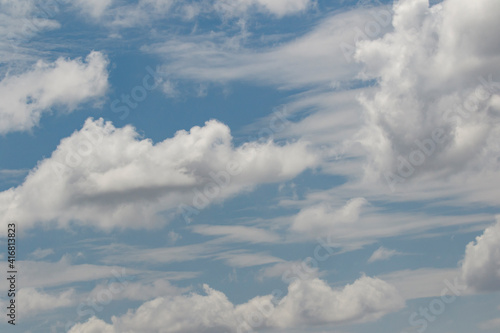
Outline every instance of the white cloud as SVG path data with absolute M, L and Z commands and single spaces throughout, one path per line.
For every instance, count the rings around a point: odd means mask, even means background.
M 38 261 L 18 261 L 19 270 L 25 273 L 20 277 L 21 285 L 24 287 L 41 288 L 66 285 L 72 283 L 90 281 L 107 278 L 115 278 L 115 276 L 122 276 L 127 277 L 139 273 L 133 269 L 127 269 L 117 266 L 110 266 L 87 264 L 80 264 L 72 265 L 68 256 L 64 256 L 58 262 Z M 2 281 L 2 286 L 6 287 L 6 281 Z
M 172 14 L 173 6 L 179 1 L 173 0 L 139 0 L 137 3 L 114 3 L 118 6 L 110 6 L 110 8 L 103 8 L 102 4 L 97 3 L 90 5 L 86 4 L 84 5 L 94 10 L 98 10 L 100 22 L 114 29 L 119 28 L 126 28 L 146 25 L 156 20 L 167 17 L 168 14 Z M 102 8 L 103 12 L 100 11 Z
M 67 333 L 115 333 L 115 331 L 111 325 L 107 324 L 103 321 L 95 317 L 91 317 L 87 322 L 77 324 L 70 329 Z
M 305 325 L 313 325 L 330 323 L 353 322 L 360 322 L 376 320 L 386 314 L 400 309 L 404 306 L 404 302 L 394 287 L 381 280 L 364 276 L 340 290 L 331 289 L 325 282 L 319 279 L 306 280 L 304 281 L 298 280 L 289 285 L 288 294 L 280 302 L 269 321 L 278 327 L 291 327 Z
M 280 278 L 283 280 L 288 278 L 290 276 L 284 274 L 288 274 L 291 272 L 301 271 L 303 275 L 307 273 L 307 276 L 311 278 L 315 277 L 319 277 L 319 269 L 312 267 L 305 261 L 287 261 L 285 262 L 280 262 L 273 265 L 267 266 L 259 270 L 258 274 L 256 275 L 256 279 L 261 282 L 266 279 L 271 278 Z
M 26 44 L 29 40 L 38 34 L 49 30 L 58 29 L 61 25 L 53 18 L 60 8 L 56 2 L 41 2 L 33 0 L 1 0 L 0 5 L 0 63 L 5 63 L 9 64 L 9 69 L 15 68 L 14 64 L 19 62 L 33 60 L 33 55 L 39 51 L 28 48 Z M 0 71 L 4 71 L 3 67 Z
M 275 243 L 281 240 L 277 234 L 267 230 L 253 227 L 227 225 L 196 225 L 192 227 L 192 231 L 196 233 L 208 236 L 222 236 L 218 241 L 231 242 L 240 242 L 263 243 Z
M 72 60 L 61 58 L 52 63 L 40 61 L 30 70 L 18 75 L 4 77 L 0 83 L 0 98 L 3 102 L 0 108 L 0 134 L 16 131 L 24 131 L 29 130 L 38 124 L 42 114 L 50 112 L 52 108 L 61 108 L 66 112 L 71 112 L 80 104 L 103 96 L 108 87 L 108 74 L 107 69 L 108 61 L 102 53 L 93 51 L 84 60 L 78 59 Z
M 79 8 L 85 13 L 95 18 L 97 18 L 101 17 L 106 10 L 113 2 L 113 0 L 77 0 L 72 2 L 72 6 L 73 5 Z
M 31 315 L 43 311 L 49 311 L 57 308 L 70 306 L 76 303 L 75 291 L 72 289 L 67 290 L 58 294 L 54 293 L 48 293 L 32 288 L 21 288 L 18 293 L 18 299 L 22 307 L 23 314 L 29 314 Z
M 394 286 L 405 300 L 434 297 L 440 297 L 443 293 L 447 294 L 464 295 L 470 293 L 466 286 L 460 278 L 460 271 L 456 268 L 422 268 L 418 269 L 397 271 L 377 276 L 379 278 Z
M 113 333 L 118 332 L 176 332 L 190 333 L 199 332 L 219 332 L 223 330 L 247 330 L 251 327 L 257 329 L 269 327 L 292 328 L 304 325 L 338 324 L 349 322 L 361 322 L 374 320 L 388 313 L 399 310 L 404 306 L 404 302 L 393 287 L 381 280 L 367 277 L 363 277 L 339 290 L 333 289 L 322 280 L 316 279 L 292 282 L 288 288 L 288 294 L 280 300 L 276 299 L 281 295 L 269 295 L 257 297 L 244 304 L 234 306 L 224 294 L 204 285 L 205 296 L 194 293 L 180 296 L 159 297 L 146 303 L 122 316 L 112 318 L 112 325 L 92 317 L 87 323 L 75 325 L 69 333 L 87 333 L 98 326 L 102 331 Z
M 165 279 L 156 279 L 152 281 L 148 281 L 143 279 L 139 282 L 121 281 L 110 281 L 106 283 L 102 283 L 98 285 L 89 293 L 88 298 L 95 299 L 99 299 L 101 293 L 111 292 L 112 298 L 114 300 L 124 299 L 146 301 L 161 296 L 173 296 L 181 293 L 183 289 L 178 288 L 169 283 L 169 281 Z
M 231 267 L 235 267 L 239 268 L 246 267 L 258 266 L 278 262 L 282 262 L 283 260 L 274 256 L 264 253 L 252 253 L 242 250 L 233 250 L 231 251 L 224 252 L 216 255 L 216 258 L 220 260 L 224 260 L 227 265 Z
M 313 2 L 312 0 L 235 0 L 217 0 L 214 4 L 214 8 L 225 15 L 232 16 L 240 16 L 247 13 L 249 10 L 254 9 L 257 11 L 265 13 L 269 13 L 278 17 L 282 17 L 288 15 L 300 13 L 305 11 L 312 6 Z
M 456 226 L 467 226 L 471 227 L 491 223 L 492 214 L 446 215 L 439 215 L 427 212 L 427 207 L 418 213 L 407 214 L 403 211 L 395 211 L 387 207 L 383 202 L 406 202 L 411 200 L 413 193 L 404 196 L 396 193 L 387 197 L 380 194 L 380 188 L 368 188 L 353 182 L 329 190 L 311 191 L 301 200 L 281 200 L 280 205 L 288 208 L 298 209 L 298 213 L 269 220 L 268 223 L 275 223 L 285 226 L 289 226 L 286 241 L 299 242 L 320 238 L 327 242 L 331 247 L 352 250 L 358 249 L 384 238 L 405 235 L 412 235 L 416 237 L 428 235 L 431 230 Z M 362 192 L 374 201 L 369 201 L 361 197 L 355 198 L 351 197 Z M 422 193 L 422 198 L 427 198 L 425 193 Z
M 322 21 L 310 31 L 293 39 L 278 39 L 277 46 L 270 47 L 266 42 L 251 49 L 245 48 L 246 34 L 235 35 L 213 32 L 179 38 L 171 37 L 165 42 L 143 47 L 145 51 L 161 55 L 166 61 L 162 71 L 168 74 L 169 78 L 192 80 L 196 82 L 211 82 L 224 83 L 235 80 L 247 81 L 289 89 L 298 88 L 329 87 L 333 82 L 342 87 L 356 76 L 361 66 L 347 59 L 341 47 L 344 43 L 354 48 L 358 29 L 364 29 L 367 22 L 376 22 L 370 11 L 363 9 L 357 9 L 352 11 L 331 16 Z M 380 35 L 391 27 L 387 26 L 380 27 Z
M 374 252 L 368 260 L 369 264 L 376 261 L 387 260 L 393 257 L 393 256 L 400 255 L 401 253 L 395 250 L 393 250 L 387 249 L 383 247 L 379 247 L 378 249 L 374 251 Z
M 476 238 L 475 242 L 471 242 L 466 246 L 465 255 L 461 267 L 462 278 L 468 286 L 478 291 L 493 291 L 500 290 L 500 219 L 498 216 L 496 224 L 485 229 L 484 233 Z
M 492 165 L 488 162 L 498 157 L 497 143 L 500 138 L 499 124 L 500 120 L 500 82 L 500 71 L 497 65 L 500 60 L 500 49 L 491 32 L 499 29 L 500 25 L 497 14 L 500 10 L 500 3 L 495 0 L 485 0 L 473 2 L 462 0 L 447 0 L 430 7 L 428 0 L 403 0 L 394 5 L 393 31 L 376 40 L 358 42 L 356 58 L 365 65 L 364 78 L 377 78 L 379 85 L 374 94 L 367 94 L 361 100 L 366 110 L 366 125 L 360 136 L 360 141 L 368 151 L 369 161 L 365 175 L 370 179 L 394 174 L 404 179 L 415 177 L 438 179 L 464 171 L 476 171 L 492 168 L 498 172 L 498 161 Z M 494 82 L 482 85 L 490 80 Z
M 42 259 L 52 254 L 54 254 L 54 250 L 52 249 L 44 249 L 38 248 L 30 254 L 30 256 L 37 260 Z
M 186 211 L 178 209 L 180 204 L 191 205 L 199 209 L 251 188 L 260 183 L 280 182 L 294 177 L 307 168 L 315 166 L 318 160 L 306 142 L 298 141 L 284 145 L 277 145 L 271 142 L 262 143 L 250 142 L 238 147 L 233 147 L 230 131 L 227 126 L 214 120 L 208 121 L 204 127 L 195 126 L 189 131 L 178 131 L 174 137 L 155 144 L 146 139 L 139 139 L 138 133 L 130 126 L 115 128 L 110 122 L 88 119 L 81 130 L 64 139 L 50 157 L 40 162 L 31 172 L 22 185 L 0 193 L 0 213 L 4 216 L 24 224 L 25 229 L 37 222 L 54 223 L 60 226 L 65 226 L 74 221 L 107 229 L 116 227 L 127 228 L 151 228 L 162 224 L 169 218 L 157 214 L 167 211 L 170 217 Z
M 174 244 L 179 240 L 182 239 L 182 236 L 179 234 L 173 231 L 170 231 L 167 236 L 168 240 L 169 243 L 173 245 Z
M 291 230 L 302 233 L 318 235 L 330 232 L 338 227 L 339 224 L 348 224 L 357 222 L 361 213 L 362 208 L 369 203 L 363 198 L 355 198 L 350 200 L 343 206 L 337 209 L 332 207 L 328 203 L 324 202 L 314 206 L 302 209 L 295 217 L 291 227 Z

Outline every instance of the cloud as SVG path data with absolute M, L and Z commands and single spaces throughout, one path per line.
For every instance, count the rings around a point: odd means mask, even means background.
M 21 282 L 23 287 L 41 288 L 65 285 L 78 282 L 83 282 L 115 277 L 116 275 L 121 276 L 127 276 L 139 273 L 133 269 L 127 269 L 117 266 L 109 266 L 89 264 L 84 264 L 72 265 L 68 256 L 64 256 L 58 262 L 40 261 L 18 261 L 19 270 L 24 272 Z M 7 280 L 1 284 L 5 287 Z
M 318 235 L 335 230 L 339 224 L 347 224 L 357 222 L 361 213 L 362 207 L 369 203 L 362 197 L 349 200 L 344 206 L 336 209 L 327 203 L 324 202 L 314 206 L 302 209 L 296 216 L 291 226 L 291 230 L 302 233 Z
M 253 49 L 246 48 L 246 34 L 230 35 L 220 32 L 213 32 L 197 34 L 191 36 L 169 37 L 166 41 L 143 47 L 144 51 L 162 56 L 166 62 L 161 71 L 170 79 L 189 80 L 197 84 L 204 82 L 226 83 L 232 81 L 244 81 L 266 85 L 276 86 L 283 89 L 330 87 L 333 82 L 337 88 L 348 86 L 362 67 L 348 58 L 340 46 L 346 44 L 354 49 L 358 29 L 364 29 L 367 22 L 376 22 L 372 11 L 361 8 L 355 10 L 327 17 L 309 31 L 293 39 L 282 35 L 272 47 L 269 42 L 252 43 Z M 380 26 L 380 35 L 389 30 L 389 25 Z M 355 79 L 357 83 L 359 86 L 359 79 Z
M 91 317 L 87 322 L 77 324 L 70 329 L 67 333 L 115 333 L 115 331 L 111 325 L 107 324 L 103 321 L 95 317 Z
M 497 223 L 485 229 L 483 235 L 476 237 L 475 241 L 471 242 L 466 246 L 465 255 L 461 265 L 461 269 L 462 277 L 467 286 L 477 291 L 493 291 L 500 290 L 500 218 L 497 216 Z
M 33 0 L 2 0 L 0 4 L 0 64 L 5 63 L 9 65 L 9 69 L 14 68 L 16 63 L 32 60 L 34 56 L 39 50 L 30 49 L 26 42 L 38 34 L 43 32 L 60 28 L 60 23 L 53 19 L 60 7 L 54 2 L 41 2 Z M 1 71 L 6 70 L 2 67 Z
M 30 315 L 44 311 L 48 311 L 62 307 L 66 307 L 75 304 L 76 300 L 74 288 L 67 290 L 58 294 L 54 293 L 46 293 L 33 288 L 21 288 L 18 293 L 18 299 L 23 308 L 23 313 L 30 314 Z
M 235 267 L 239 268 L 248 267 L 259 266 L 272 263 L 282 262 L 283 260 L 274 256 L 264 253 L 252 253 L 242 250 L 232 250 L 215 255 L 216 259 L 224 260 L 227 265 L 231 267 Z
M 239 242 L 262 243 L 275 243 L 280 241 L 280 236 L 277 234 L 267 230 L 253 227 L 225 225 L 196 225 L 192 227 L 192 231 L 196 233 L 208 236 L 224 236 L 218 239 L 219 241 L 228 242 Z
M 0 98 L 3 102 L 0 108 L 0 134 L 16 131 L 27 131 L 37 126 L 43 113 L 49 113 L 52 108 L 59 108 L 65 112 L 70 112 L 77 108 L 79 104 L 93 100 L 103 96 L 108 87 L 108 74 L 107 70 L 108 60 L 101 52 L 92 51 L 83 62 L 80 58 L 72 60 L 61 58 L 50 64 L 40 60 L 34 65 L 32 69 L 17 75 L 4 77 L 0 82 Z
M 426 193 L 403 195 L 396 193 L 386 196 L 377 191 L 381 189 L 376 187 L 371 188 L 355 182 L 349 182 L 344 185 L 327 190 L 311 191 L 302 199 L 282 200 L 279 205 L 290 209 L 298 210 L 298 213 L 271 219 L 266 223 L 277 223 L 288 227 L 286 241 L 299 242 L 320 238 L 334 248 L 341 248 L 345 250 L 359 249 L 369 244 L 375 243 L 384 238 L 399 236 L 427 236 L 431 230 L 461 226 L 477 227 L 486 224 L 491 223 L 492 217 L 490 213 L 482 214 L 439 215 L 430 210 L 432 206 L 426 202 L 422 202 L 422 208 L 418 213 L 410 214 L 387 205 L 386 202 L 400 203 L 423 200 L 427 198 Z M 362 197 L 353 198 L 354 194 L 358 196 L 361 191 L 370 201 Z
M 72 5 L 78 8 L 87 14 L 95 18 L 101 17 L 108 7 L 112 5 L 113 0 L 77 0 L 73 2 L 72 1 Z
M 30 256 L 37 260 L 42 259 L 52 254 L 54 254 L 54 250 L 52 249 L 44 249 L 38 248 L 30 254 Z
M 138 282 L 123 281 L 103 283 L 98 285 L 89 293 L 88 298 L 95 299 L 99 299 L 101 294 L 108 293 L 112 295 L 114 301 L 122 299 L 146 301 L 160 296 L 175 295 L 179 294 L 184 290 L 173 286 L 167 279 L 157 279 L 150 281 L 143 279 Z M 111 293 L 106 292 L 109 290 Z
M 204 332 L 218 332 L 223 330 L 240 331 L 270 327 L 285 328 L 292 328 L 304 325 L 339 324 L 343 323 L 372 321 L 388 313 L 399 310 L 404 306 L 404 302 L 393 287 L 381 280 L 365 276 L 339 290 L 333 289 L 322 280 L 316 279 L 292 282 L 288 288 L 288 294 L 279 301 L 279 295 L 269 295 L 256 297 L 244 304 L 235 305 L 228 300 L 225 294 L 204 285 L 205 296 L 195 293 L 180 296 L 160 297 L 142 304 L 137 310 L 132 310 L 120 317 L 112 317 L 112 325 L 93 317 L 85 323 L 75 325 L 69 332 L 74 333 L 88 332 L 98 327 L 105 332 L 132 332 L 140 330 L 142 332 L 181 332 L 185 333 Z
M 496 318 L 486 321 L 482 322 L 477 326 L 482 330 L 492 330 L 500 328 L 500 318 Z
M 274 15 L 279 18 L 288 15 L 300 13 L 305 11 L 312 6 L 313 2 L 312 0 L 235 0 L 217 0 L 214 4 L 214 8 L 225 15 L 230 16 L 240 16 L 248 12 L 253 9 L 259 12 L 268 13 Z
M 441 297 L 443 292 L 447 294 L 453 293 L 457 295 L 468 294 L 466 287 L 460 277 L 460 270 L 456 268 L 423 268 L 397 271 L 377 276 L 379 278 L 394 286 L 405 300 L 434 297 Z
M 287 276 L 283 274 L 287 273 L 299 271 L 304 271 L 302 274 L 306 272 L 308 277 L 319 277 L 319 271 L 317 268 L 311 267 L 304 261 L 284 261 L 286 262 L 281 262 L 271 265 L 265 267 L 259 270 L 258 274 L 256 275 L 256 279 L 261 282 L 266 279 L 273 278 L 281 278 L 282 280 L 287 278 Z
M 296 176 L 307 168 L 316 166 L 318 159 L 305 142 L 301 141 L 280 145 L 269 142 L 262 143 L 250 142 L 234 148 L 230 131 L 226 125 L 214 120 L 208 121 L 203 127 L 195 126 L 189 131 L 179 130 L 174 137 L 155 144 L 147 139 L 141 139 L 133 127 L 115 128 L 110 122 L 88 119 L 81 130 L 64 139 L 50 157 L 38 163 L 37 167 L 31 171 L 22 185 L 0 193 L 0 213 L 7 218 L 16 220 L 27 228 L 38 222 L 55 223 L 62 227 L 74 222 L 96 226 L 103 229 L 122 228 L 150 228 L 164 224 L 169 218 L 179 213 L 186 213 L 180 205 L 191 205 L 190 211 L 204 208 L 213 202 L 219 202 L 240 192 L 249 190 L 259 183 L 279 182 Z M 160 212 L 166 212 L 164 216 L 160 216 Z
M 497 65 L 500 60 L 500 46 L 493 39 L 491 32 L 500 29 L 498 17 L 500 2 L 493 0 L 485 0 L 472 3 L 464 0 L 446 0 L 430 7 L 428 0 L 404 0 L 394 4 L 393 31 L 376 40 L 366 40 L 358 42 L 355 58 L 365 66 L 361 76 L 367 79 L 377 79 L 378 87 L 373 94 L 365 94 L 360 100 L 366 110 L 366 125 L 360 133 L 359 139 L 368 153 L 367 178 L 393 179 L 397 175 L 399 183 L 412 177 L 440 179 L 466 171 L 474 173 L 486 169 L 498 170 L 498 162 L 491 164 L 498 156 L 499 151 L 496 144 L 500 138 L 500 82 L 500 71 Z
M 374 251 L 374 252 L 368 260 L 369 264 L 376 261 L 387 260 L 397 255 L 401 255 L 401 253 L 395 250 L 393 250 L 387 249 L 383 247 L 379 247 L 378 249 Z

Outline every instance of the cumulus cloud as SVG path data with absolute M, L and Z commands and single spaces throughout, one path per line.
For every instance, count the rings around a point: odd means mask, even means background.
M 393 31 L 376 40 L 370 41 L 366 40 L 358 43 L 355 58 L 365 66 L 362 77 L 378 79 L 378 87 L 373 94 L 366 94 L 360 99 L 365 108 L 367 123 L 360 135 L 360 141 L 368 152 L 370 162 L 366 169 L 368 179 L 380 177 L 401 182 L 411 176 L 426 175 L 443 176 L 466 170 L 480 170 L 498 157 L 497 143 L 500 138 L 499 124 L 500 118 L 500 71 L 497 64 L 500 60 L 500 46 L 491 32 L 500 28 L 498 17 L 500 2 L 493 0 L 486 0 L 471 2 L 463 0 L 446 0 L 430 7 L 428 0 L 401 0 L 394 5 Z M 498 162 L 494 166 L 498 172 Z
M 334 231 L 338 228 L 342 228 L 342 224 L 348 224 L 357 222 L 361 213 L 363 207 L 369 203 L 364 198 L 360 197 L 349 200 L 343 207 L 335 208 L 327 202 L 323 202 L 314 206 L 304 208 L 296 215 L 290 229 L 296 232 L 318 235 Z
M 188 214 L 243 191 L 248 190 L 260 183 L 278 182 L 295 177 L 307 168 L 315 166 L 318 160 L 306 142 L 298 141 L 279 146 L 270 141 L 262 143 L 250 142 L 233 148 L 231 132 L 226 125 L 214 120 L 208 121 L 203 127 L 195 126 L 190 131 L 180 130 L 172 137 L 156 144 L 147 139 L 141 139 L 133 127 L 115 128 L 110 122 L 88 119 L 81 130 L 64 139 L 50 157 L 40 162 L 29 174 L 22 185 L 0 193 L 0 213 L 4 216 L 24 224 L 24 229 L 38 222 L 54 222 L 60 226 L 65 226 L 74 221 L 107 229 L 116 227 L 147 228 L 156 226 L 178 213 Z M 161 211 L 167 215 L 160 216 Z
M 465 255 L 461 267 L 462 277 L 468 287 L 472 288 L 477 291 L 493 291 L 500 290 L 500 219 L 498 216 L 496 224 L 486 228 L 483 234 L 477 237 L 475 241 L 471 242 L 466 246 Z
M 112 317 L 111 325 L 95 317 L 86 322 L 75 325 L 69 333 L 87 333 L 98 328 L 105 332 L 134 332 L 139 330 L 143 332 L 219 332 L 223 330 L 236 331 L 248 331 L 267 327 L 288 328 L 304 325 L 338 324 L 349 322 L 362 322 L 374 320 L 388 313 L 401 309 L 405 303 L 392 286 L 379 279 L 363 276 L 352 284 L 340 289 L 333 289 L 320 279 L 296 280 L 289 285 L 287 295 L 279 301 L 280 293 L 256 297 L 244 304 L 235 305 L 228 300 L 225 294 L 204 285 L 205 296 L 195 293 L 187 295 L 160 297 L 142 304 L 138 309 L 132 310 L 120 317 Z
M 79 58 L 73 60 L 61 58 L 52 63 L 47 63 L 39 60 L 34 67 L 28 71 L 12 76 L 8 75 L 0 81 L 0 98 L 3 102 L 0 108 L 0 134 L 16 131 L 24 131 L 29 130 L 38 124 L 42 114 L 50 112 L 52 108 L 59 108 L 66 112 L 70 112 L 77 108 L 79 104 L 98 98 L 104 95 L 108 87 L 108 74 L 107 70 L 108 60 L 101 52 L 93 51 L 83 60 Z

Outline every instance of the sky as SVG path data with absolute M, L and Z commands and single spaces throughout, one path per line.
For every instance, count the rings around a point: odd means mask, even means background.
M 500 39 L 500 2 L 496 0 L 359 0 L 47 0 L 0 0 L 0 242 L 4 273 L 8 277 L 8 225 L 15 224 L 15 297 L 8 296 L 9 280 L 1 282 L 2 332 L 135 333 L 303 332 L 366 333 L 492 333 L 500 330 Z M 15 325 L 9 324 L 8 306 L 14 298 L 16 306 Z

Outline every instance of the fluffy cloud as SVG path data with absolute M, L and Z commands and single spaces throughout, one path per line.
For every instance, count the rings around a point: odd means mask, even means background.
M 362 209 L 368 202 L 362 197 L 349 200 L 344 206 L 336 209 L 332 207 L 328 203 L 324 202 L 314 206 L 302 209 L 295 217 L 291 229 L 296 232 L 318 235 L 330 232 L 338 228 L 342 228 L 342 224 L 350 224 L 358 221 Z
M 51 294 L 40 291 L 33 288 L 21 288 L 18 293 L 18 298 L 20 303 L 23 307 L 23 313 L 30 314 L 36 313 L 42 311 L 47 311 L 62 307 L 70 306 L 76 302 L 75 291 L 72 289 L 62 292 L 58 294 Z
M 58 107 L 67 112 L 73 111 L 81 103 L 103 96 L 108 86 L 108 74 L 107 69 L 108 61 L 102 53 L 93 51 L 86 57 L 85 61 L 78 59 L 72 60 L 60 58 L 53 63 L 47 63 L 41 60 L 29 71 L 17 75 L 4 77 L 0 83 L 0 98 L 3 102 L 0 108 L 0 134 L 15 131 L 26 131 L 37 125 L 43 113 L 50 112 L 51 108 Z
M 462 277 L 468 286 L 478 291 L 493 291 L 500 290 L 500 218 L 498 217 L 495 225 L 488 227 L 481 236 L 476 237 L 475 242 L 470 242 L 467 246 L 461 268 L 462 272 Z
M 366 109 L 367 125 L 361 133 L 360 141 L 368 151 L 370 163 L 366 170 L 368 179 L 380 177 L 391 179 L 396 175 L 398 183 L 412 176 L 447 176 L 465 170 L 479 170 L 488 165 L 498 171 L 498 161 L 490 166 L 489 161 L 496 161 L 499 151 L 496 143 L 500 138 L 500 81 L 500 70 L 497 65 L 500 60 L 500 47 L 490 32 L 500 28 L 498 17 L 500 2 L 493 0 L 484 0 L 472 2 L 461 0 L 447 0 L 430 7 L 428 0 L 401 0 L 394 5 L 393 31 L 374 41 L 362 41 L 357 44 L 356 59 L 365 65 L 364 78 L 377 78 L 379 85 L 374 94 L 367 94 L 360 100 Z
M 241 191 L 248 190 L 260 183 L 277 182 L 292 178 L 304 170 L 317 164 L 317 157 L 309 149 L 307 143 L 300 141 L 279 146 L 269 141 L 264 143 L 249 142 L 239 147 L 233 147 L 229 127 L 214 120 L 207 122 L 204 127 L 195 126 L 189 131 L 178 131 L 174 137 L 155 144 L 146 139 L 141 139 L 133 127 L 115 128 L 110 122 L 88 119 L 82 129 L 63 139 L 50 158 L 41 161 L 20 186 L 0 193 L 0 213 L 7 218 L 23 223 L 25 228 L 37 222 L 56 222 L 60 227 L 75 221 L 108 229 L 116 227 L 146 228 L 158 225 L 177 213 L 184 213 L 203 208 L 214 202 L 218 202 Z M 159 212 L 164 212 L 169 216 L 159 216 Z M 180 204 L 193 206 L 185 209 Z
M 105 332 L 168 332 L 219 332 L 223 330 L 246 332 L 252 328 L 257 329 L 269 327 L 288 328 L 306 325 L 337 324 L 348 322 L 361 322 L 374 320 L 388 313 L 399 310 L 404 306 L 404 302 L 393 287 L 382 280 L 367 277 L 363 277 L 339 290 L 333 289 L 323 281 L 316 278 L 309 280 L 298 280 L 291 283 L 288 288 L 288 294 L 280 300 L 278 294 L 257 297 L 244 304 L 236 305 L 232 304 L 223 293 L 204 286 L 205 296 L 194 293 L 180 296 L 160 297 L 145 303 L 138 308 L 120 317 L 112 317 L 112 325 L 95 318 L 91 318 L 88 322 L 75 325 L 69 333 L 89 333 L 98 328 Z

